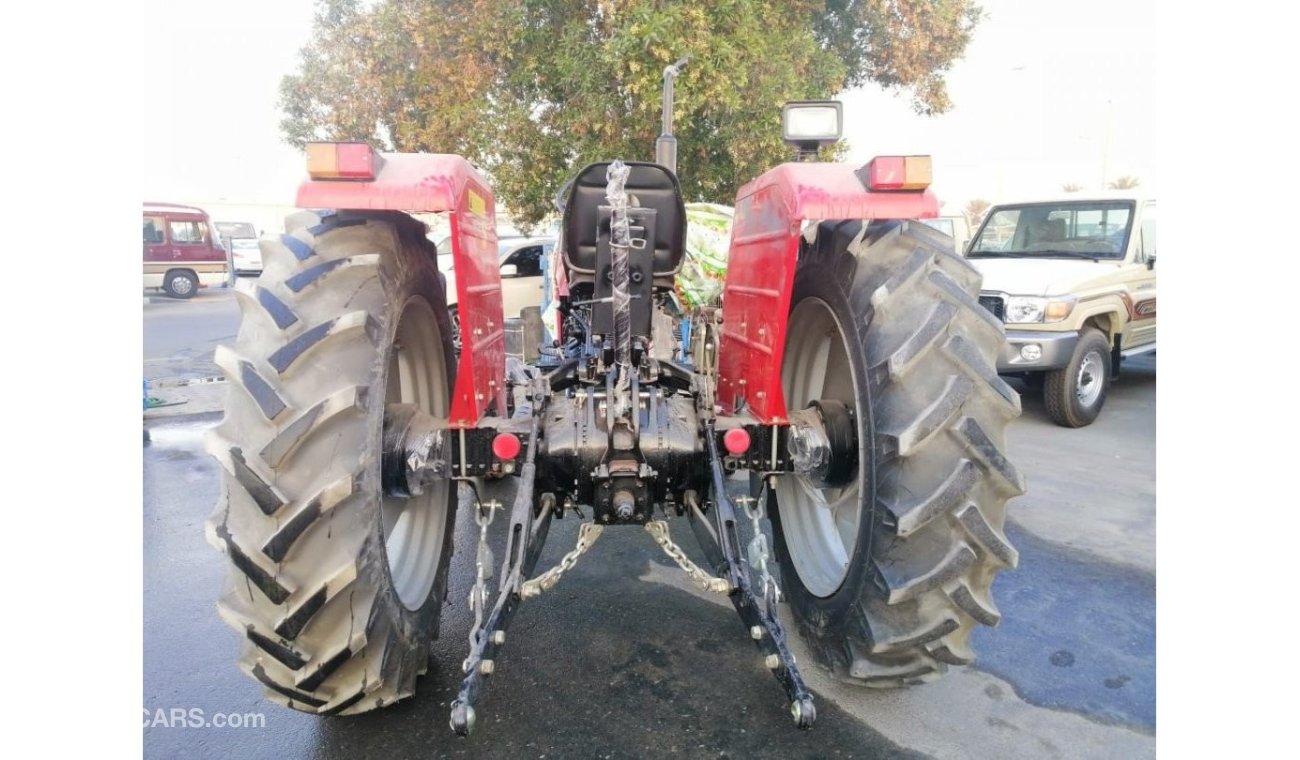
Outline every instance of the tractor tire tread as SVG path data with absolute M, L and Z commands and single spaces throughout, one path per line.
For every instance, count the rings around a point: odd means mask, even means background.
M 1005 428 L 1020 412 L 1020 396 L 996 374 L 993 362 L 1005 338 L 1003 325 L 978 304 L 979 273 L 953 253 L 949 238 L 917 222 L 886 222 L 832 230 L 827 222 L 818 233 L 842 241 L 850 234 L 853 242 L 816 245 L 808 264 L 826 271 L 853 272 L 844 294 L 859 328 L 861 350 L 868 373 L 875 434 L 876 488 L 870 559 L 875 583 L 863 582 L 849 614 L 841 621 L 797 618 L 797 627 L 818 659 L 841 681 L 868 687 L 897 687 L 934 680 L 950 666 L 973 660 L 968 640 L 975 624 L 995 625 L 1000 617 L 989 592 L 996 571 L 1015 566 L 1019 557 L 1003 533 L 1007 499 L 1024 491 L 1024 478 L 1005 456 Z M 853 266 L 840 264 L 834 257 L 853 258 Z
M 223 492 L 207 525 L 208 540 L 227 553 L 231 566 L 217 607 L 224 621 L 244 636 L 239 668 L 264 685 L 270 700 L 313 714 L 358 714 L 413 694 L 416 675 L 425 671 L 444 591 L 437 586 L 419 612 L 401 605 L 389 578 L 381 538 L 368 525 L 377 524 L 379 468 L 369 440 L 382 419 L 383 403 L 370 398 L 381 371 L 374 357 L 394 318 L 387 304 L 394 288 L 439 288 L 432 261 L 396 267 L 384 262 L 412 256 L 418 243 L 397 215 L 298 212 L 287 218 L 285 235 L 260 239 L 264 268 L 252 295 L 240 294 L 241 327 L 233 346 L 219 348 L 215 358 L 231 384 L 224 418 L 209 436 L 206 448 L 222 465 Z M 454 522 L 454 488 L 448 517 Z M 444 547 L 444 567 L 451 549 Z

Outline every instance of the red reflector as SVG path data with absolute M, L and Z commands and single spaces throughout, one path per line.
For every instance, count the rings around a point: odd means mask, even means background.
M 751 439 L 749 434 L 744 428 L 735 428 L 725 432 L 723 439 L 724 447 L 731 455 L 736 456 L 742 454 L 748 450 L 751 444 Z
M 497 458 L 503 460 L 512 460 L 518 455 L 521 449 L 521 443 L 518 437 L 509 433 L 500 433 L 494 437 L 492 444 L 492 451 Z
M 339 176 L 343 178 L 372 180 L 374 176 L 374 151 L 370 145 L 362 143 L 337 144 L 338 168 Z
M 373 181 L 380 159 L 368 143 L 308 143 L 307 148 L 308 172 L 312 179 L 335 179 Z
M 932 164 L 930 156 L 878 156 L 857 172 L 869 191 L 894 191 L 925 190 L 932 182 Z

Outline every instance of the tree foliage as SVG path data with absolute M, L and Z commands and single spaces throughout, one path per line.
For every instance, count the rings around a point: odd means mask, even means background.
M 461 153 L 489 173 L 499 196 L 525 225 L 552 212 L 551 199 L 567 178 L 587 162 L 613 158 L 650 160 L 659 128 L 662 68 L 685 55 L 691 61 L 677 81 L 675 112 L 679 172 L 687 198 L 729 202 L 740 185 L 791 155 L 780 135 L 780 105 L 791 100 L 824 98 L 868 81 L 910 95 L 915 110 L 926 115 L 950 108 L 943 75 L 963 52 L 982 13 L 972 0 L 835 0 L 774 3 L 763 0 L 712 0 L 705 2 L 645 0 L 319 0 L 312 43 L 303 51 L 299 70 L 282 81 L 283 134 L 296 147 L 312 139 L 367 140 L 388 150 Z
M 1074 193 L 1078 192 L 1082 190 L 1082 185 L 1075 183 L 1068 183 L 1063 185 L 1062 186 L 1062 191 L 1066 193 Z
M 964 209 L 964 213 L 967 219 L 968 223 L 972 228 L 979 224 L 985 214 L 990 207 L 990 202 L 986 200 L 977 198 L 969 201 Z
M 1132 189 L 1139 186 L 1140 181 L 1137 177 L 1131 176 L 1123 176 L 1107 184 L 1109 188 L 1119 190 Z

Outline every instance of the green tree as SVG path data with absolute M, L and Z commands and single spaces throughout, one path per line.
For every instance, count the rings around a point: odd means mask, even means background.
M 1140 181 L 1137 177 L 1129 176 L 1123 176 L 1107 184 L 1109 188 L 1119 190 L 1132 189 L 1139 186 Z
M 525 225 L 552 212 L 551 199 L 566 179 L 587 162 L 618 157 L 649 160 L 658 131 L 662 69 L 687 54 L 691 61 L 677 81 L 675 116 L 681 178 L 687 198 L 729 202 L 740 185 L 792 154 L 781 142 L 779 108 L 785 101 L 823 98 L 869 81 L 908 95 L 918 114 L 940 113 L 951 107 L 943 75 L 963 53 L 982 12 L 971 0 L 836 0 L 771 3 L 764 0 L 711 0 L 707 3 L 655 0 L 319 0 L 313 42 L 303 50 L 299 70 L 281 81 L 284 137 L 297 147 L 312 139 L 368 140 L 388 150 L 461 153 L 488 172 L 499 196 Z
M 1073 193 L 1078 192 L 1082 190 L 1082 185 L 1074 183 L 1068 183 L 1061 186 L 1064 193 Z

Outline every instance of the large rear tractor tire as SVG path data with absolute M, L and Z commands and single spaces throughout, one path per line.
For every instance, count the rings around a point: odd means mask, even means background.
M 823 223 L 815 243 L 802 250 L 794 282 L 782 377 L 787 406 L 792 413 L 815 401 L 838 402 L 851 411 L 859 442 L 856 469 L 842 487 L 819 487 L 800 474 L 776 475 L 771 515 L 783 586 L 799 627 L 818 659 L 841 680 L 870 687 L 894 687 L 936 679 L 949 665 L 973 662 L 969 638 L 976 624 L 995 625 L 1000 618 L 990 594 L 995 572 L 1017 565 L 1018 555 L 1003 533 L 1006 500 L 1024 491 L 1024 479 L 1003 453 L 1005 428 L 1020 412 L 1020 396 L 997 375 L 995 359 L 1005 338 L 1003 326 L 976 302 L 981 276 L 954 252 L 949 238 L 920 223 L 898 222 L 852 222 Z
M 244 636 L 239 667 L 266 687 L 268 698 L 298 710 L 319 714 L 355 714 L 386 705 L 413 694 L 416 677 L 425 672 L 445 593 L 456 505 L 454 484 L 446 480 L 410 500 L 386 496 L 381 489 L 381 437 L 386 403 L 414 404 L 436 417 L 448 414 L 454 366 L 445 301 L 422 224 L 400 214 L 357 215 L 302 212 L 289 216 L 283 237 L 261 242 L 265 268 L 252 293 L 238 292 L 243 319 L 235 345 L 218 349 L 216 359 L 232 385 L 224 419 L 208 438 L 208 450 L 222 465 L 223 492 L 207 527 L 209 541 L 229 556 L 231 566 L 218 607 L 221 617 Z

